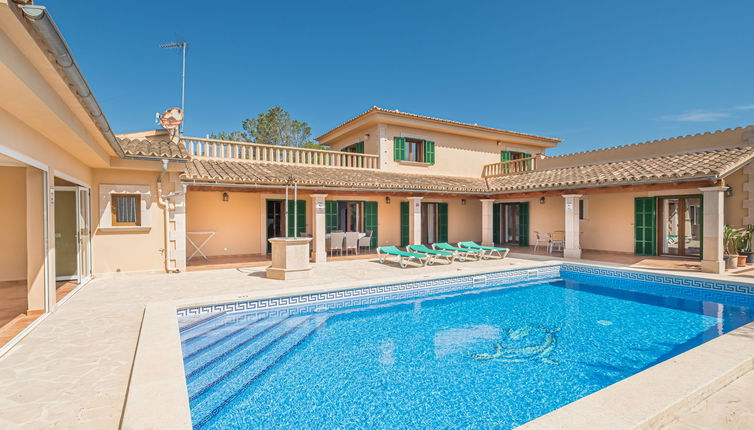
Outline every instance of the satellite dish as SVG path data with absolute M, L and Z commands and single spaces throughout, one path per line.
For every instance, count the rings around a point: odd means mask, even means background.
M 183 121 L 184 117 L 183 111 L 179 108 L 176 107 L 168 109 L 159 116 L 159 121 L 161 126 L 166 129 L 171 129 L 178 128 Z

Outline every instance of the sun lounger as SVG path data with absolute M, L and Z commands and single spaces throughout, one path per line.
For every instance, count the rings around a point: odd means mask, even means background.
M 388 256 L 396 256 L 401 267 L 405 269 L 407 261 L 414 259 L 421 261 L 422 265 L 426 265 L 429 260 L 429 256 L 426 254 L 402 251 L 394 246 L 386 246 L 384 247 L 378 247 L 377 252 L 381 263 L 385 261 Z
M 440 257 L 444 257 L 447 259 L 448 263 L 452 263 L 454 260 L 456 255 L 454 252 L 438 250 L 433 249 L 429 248 L 424 245 L 407 245 L 407 251 L 421 253 L 429 255 L 429 259 L 427 264 L 433 264 L 436 259 Z
M 470 241 L 465 241 L 467 242 L 462 242 L 458 243 L 458 246 L 473 249 L 479 249 L 485 251 L 487 251 L 487 255 L 490 256 L 495 252 L 501 258 L 505 258 L 510 251 L 508 248 L 489 246 L 482 246 Z
M 467 258 L 471 256 L 476 256 L 478 260 L 484 255 L 484 251 L 479 249 L 466 248 L 458 247 L 453 246 L 447 243 L 435 243 L 431 245 L 435 249 L 446 251 L 453 252 L 459 257 L 460 261 L 463 261 Z

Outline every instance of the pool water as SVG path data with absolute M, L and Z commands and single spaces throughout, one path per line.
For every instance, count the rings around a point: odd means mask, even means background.
M 734 294 L 715 296 L 719 303 L 684 296 L 683 292 L 668 296 L 646 294 L 648 286 L 638 282 L 634 291 L 622 281 L 619 290 L 613 277 L 577 276 L 562 272 L 562 278 L 516 286 L 489 287 L 366 306 L 309 313 L 269 316 L 263 313 L 224 314 L 182 331 L 183 353 L 194 428 L 447 428 L 452 427 L 513 428 L 754 320 L 754 311 Z

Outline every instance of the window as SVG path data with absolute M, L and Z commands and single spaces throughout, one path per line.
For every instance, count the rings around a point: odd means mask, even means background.
M 435 143 L 424 139 L 400 137 L 394 137 L 394 160 L 428 164 L 434 164 L 435 160 Z
M 358 153 L 364 153 L 364 143 L 365 142 L 361 141 L 347 146 L 341 149 L 341 152 Z
M 114 226 L 141 226 L 141 196 L 138 194 L 111 194 L 112 224 Z
M 501 156 L 500 161 L 503 162 L 518 160 L 532 157 L 532 155 L 528 153 L 519 152 L 515 151 L 501 151 Z M 525 170 L 532 170 L 532 166 L 530 161 L 527 160 Z
M 404 160 L 407 161 L 420 162 L 424 162 L 424 141 L 417 139 L 406 139 Z

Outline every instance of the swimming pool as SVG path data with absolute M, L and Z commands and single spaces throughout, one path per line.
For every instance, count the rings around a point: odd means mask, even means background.
M 733 293 L 751 287 L 676 277 L 594 269 L 587 266 L 565 265 L 549 268 L 429 281 L 420 286 L 397 285 L 330 293 L 318 300 L 305 295 L 210 308 L 218 312 L 194 315 L 188 310 L 179 310 L 184 366 L 194 428 L 475 427 L 513 428 L 754 320 L 754 295 Z

